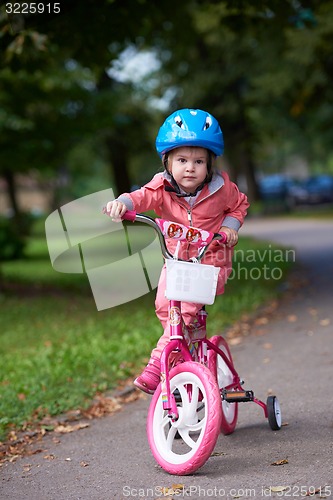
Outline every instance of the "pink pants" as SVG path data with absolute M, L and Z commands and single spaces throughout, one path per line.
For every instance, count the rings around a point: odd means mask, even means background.
M 158 342 L 156 348 L 152 349 L 151 357 L 159 359 L 163 350 L 169 339 L 168 313 L 169 301 L 165 296 L 166 282 L 166 267 L 163 265 L 156 294 L 155 307 L 156 314 L 162 325 L 164 332 Z M 202 308 L 202 304 L 182 302 L 181 307 L 182 315 L 186 325 L 187 325 L 194 321 L 198 312 Z M 224 286 L 229 272 L 221 272 L 226 270 L 222 268 L 219 275 L 217 290 L 217 295 L 223 294 L 224 290 Z

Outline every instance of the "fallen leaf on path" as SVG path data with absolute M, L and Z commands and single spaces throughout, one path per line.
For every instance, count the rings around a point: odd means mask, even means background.
M 264 342 L 263 347 L 265 349 L 272 349 L 273 346 L 272 343 L 267 343 L 269 342 L 265 343 Z
M 55 457 L 56 456 L 52 454 L 47 454 L 49 455 L 45 455 L 43 458 L 47 460 L 53 460 Z
M 164 497 L 170 497 L 174 495 L 178 495 L 182 492 L 183 492 L 185 485 L 183 484 L 173 484 L 171 488 L 169 487 L 161 487 L 160 490 Z
M 173 484 L 172 487 L 175 490 L 184 490 L 185 485 L 183 484 Z
M 258 325 L 266 325 L 268 322 L 269 321 L 267 317 L 260 317 L 255 320 L 255 324 Z
M 325 488 L 321 487 L 318 488 L 316 488 L 313 492 L 311 487 L 311 492 L 310 490 L 305 493 L 305 496 L 311 496 L 320 495 L 319 498 L 329 498 L 324 494 Z
M 278 492 L 276 493 L 282 492 L 290 488 L 289 486 L 272 486 L 268 489 L 272 492 Z
M 8 437 L 10 441 L 16 441 L 18 438 L 15 432 L 16 431 L 11 431 L 10 430 L 9 435 Z
M 77 423 L 79 424 L 71 425 L 58 425 L 54 430 L 55 432 L 64 434 L 73 432 L 79 430 L 89 427 L 90 424 L 86 423 Z
M 89 426 L 87 423 L 75 425 L 70 424 L 70 422 L 76 422 L 84 418 L 92 419 L 96 417 L 101 417 L 108 414 L 113 414 L 128 402 L 143 398 L 149 398 L 146 394 L 141 391 L 132 389 L 132 378 L 122 382 L 119 387 L 117 396 L 110 397 L 99 393 L 96 395 L 91 407 L 86 410 L 80 409 L 71 410 L 61 417 L 61 421 L 47 414 L 43 408 L 37 408 L 32 416 L 31 421 L 25 423 L 21 430 L 13 430 L 9 432 L 6 442 L 0 442 L 0 467 L 6 462 L 15 462 L 18 458 L 46 451 L 45 449 L 32 449 L 31 446 L 42 440 L 47 433 L 57 431 L 57 435 L 51 439 L 56 444 L 61 442 L 57 436 L 79 430 Z M 6 380 L 2 384 L 6 384 Z
M 276 461 L 271 464 L 273 466 L 278 466 L 287 464 L 290 462 L 286 459 L 284 459 Z
M 89 466 L 89 463 L 85 462 L 86 461 L 81 461 L 80 464 L 81 467 L 85 467 Z
M 238 345 L 242 342 L 242 338 L 240 337 L 236 337 L 229 339 L 228 342 L 230 345 Z
M 39 448 L 38 449 L 30 450 L 27 451 L 26 454 L 28 456 L 34 455 L 40 453 L 44 452 L 46 450 Z
M 251 326 L 248 322 L 244 322 L 240 321 L 236 323 L 231 327 L 230 327 L 226 333 L 226 336 L 229 343 L 229 340 L 240 337 L 240 338 L 248 335 L 250 331 L 251 327 Z
M 267 334 L 268 330 L 264 329 L 256 329 L 258 330 L 254 331 L 254 335 L 258 336 L 262 336 L 266 334 Z
M 291 322 L 292 323 L 297 321 L 298 319 L 297 315 L 293 314 L 289 315 L 287 317 L 288 322 Z
M 319 323 L 321 326 L 329 326 L 331 322 L 332 321 L 328 318 L 322 320 L 320 320 Z
M 82 415 L 87 418 L 91 419 L 95 418 L 99 418 L 107 414 L 109 415 L 121 409 L 121 405 L 117 398 L 110 397 L 106 397 L 102 395 L 98 395 L 95 402 L 86 410 L 82 410 Z
M 40 448 L 36 449 L 31 449 L 30 446 L 34 440 L 29 435 L 25 435 L 18 437 L 14 431 L 9 434 L 10 440 L 4 443 L 0 443 L 0 465 L 6 462 L 14 463 L 20 456 L 27 456 L 36 454 L 44 451 L 46 451 Z

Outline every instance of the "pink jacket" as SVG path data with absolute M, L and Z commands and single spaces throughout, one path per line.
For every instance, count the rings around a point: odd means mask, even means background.
M 125 193 L 116 198 L 125 204 L 129 210 L 134 210 L 138 212 L 144 212 L 150 210 L 154 210 L 156 214 L 164 219 L 218 233 L 222 225 L 238 230 L 242 225 L 249 206 L 246 195 L 240 192 L 236 184 L 230 181 L 228 174 L 224 172 L 214 174 L 210 183 L 205 185 L 192 206 L 183 198 L 177 197 L 177 193 L 165 191 L 166 186 L 172 187 L 170 175 L 166 172 L 155 175 L 152 180 L 141 188 L 131 193 Z M 212 246 L 202 261 L 207 264 L 212 264 L 219 267 L 231 267 L 232 249 L 223 246 Z M 179 254 L 179 258 L 188 259 L 196 255 L 197 250 L 186 242 L 182 242 L 181 250 Z M 167 241 L 168 248 L 173 253 L 176 243 L 175 241 Z

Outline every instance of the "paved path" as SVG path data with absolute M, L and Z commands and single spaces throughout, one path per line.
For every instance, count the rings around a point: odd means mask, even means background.
M 171 498 L 242 498 L 304 498 L 304 493 L 316 491 L 315 498 L 333 498 L 333 411 L 331 382 L 333 373 L 333 307 L 333 221 L 281 221 L 277 219 L 251 220 L 244 226 L 243 233 L 277 241 L 295 249 L 296 262 L 304 267 L 299 288 L 293 293 L 288 292 L 281 306 L 266 324 L 265 317 L 255 325 L 252 332 L 237 345 L 231 346 L 236 367 L 246 382 L 246 387 L 254 389 L 257 396 L 264 400 L 270 392 L 278 394 L 282 409 L 284 426 L 279 432 L 271 431 L 260 408 L 251 403 L 240 405 L 239 425 L 233 435 L 219 438 L 213 457 L 195 475 L 187 477 L 169 476 L 156 465 L 149 451 L 145 433 L 145 423 L 149 397 L 126 405 L 122 411 L 112 416 L 90 422 L 90 427 L 62 437 L 60 444 L 55 444 L 50 436 L 43 441 L 44 452 L 24 458 L 1 469 L 0 496 L 1 500 L 87 500 Z M 171 488 L 176 483 L 184 485 L 184 489 L 171 496 L 164 496 L 161 487 Z M 282 460 L 288 461 L 283 465 L 271 465 Z M 44 457 L 54 455 L 53 461 Z

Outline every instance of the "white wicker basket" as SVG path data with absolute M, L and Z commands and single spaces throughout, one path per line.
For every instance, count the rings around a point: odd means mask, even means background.
M 168 300 L 178 300 L 182 301 L 209 305 L 213 303 L 215 299 L 218 276 L 220 269 L 214 266 L 168 259 L 166 262 L 166 290 L 165 295 Z

